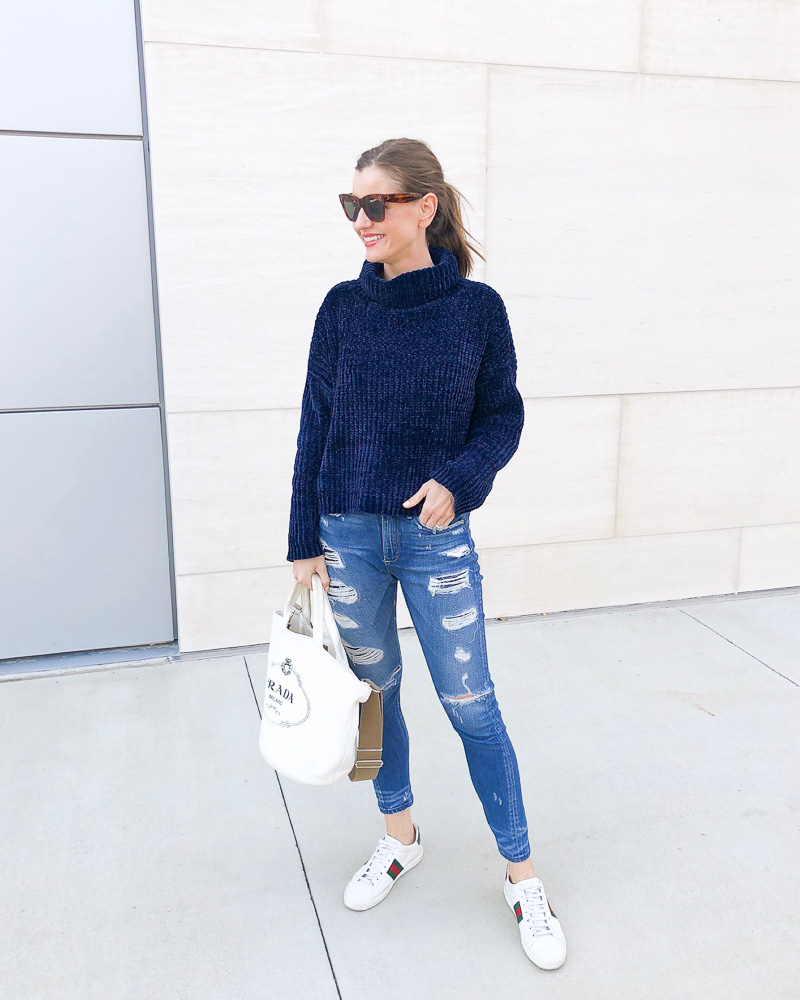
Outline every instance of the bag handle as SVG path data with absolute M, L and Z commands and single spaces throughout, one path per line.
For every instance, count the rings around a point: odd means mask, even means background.
M 296 613 L 293 607 L 299 599 L 306 622 L 310 621 L 312 628 L 312 639 L 317 647 L 324 650 L 346 668 L 363 690 L 358 700 L 363 703 L 370 697 L 371 690 L 368 682 L 358 680 L 350 665 L 329 600 L 325 591 L 319 574 L 313 573 L 311 578 L 312 586 L 309 603 L 309 590 L 299 581 L 295 583 L 285 604 L 283 613 L 284 627 L 288 628 L 291 614 Z M 323 645 L 324 633 L 323 624 L 327 627 L 331 640 L 333 652 Z
M 310 621 L 311 613 L 309 590 L 301 583 L 297 580 L 294 586 L 290 592 L 284 606 L 283 613 L 284 620 L 288 623 L 291 611 L 294 605 L 299 603 L 303 614 L 306 619 Z
M 321 648 L 323 644 L 323 623 L 327 628 L 330 635 L 337 659 L 349 667 L 349 662 L 341 640 L 340 634 L 326 593 L 322 584 L 320 575 L 315 572 L 311 578 L 312 583 L 311 602 L 311 616 L 314 642 Z

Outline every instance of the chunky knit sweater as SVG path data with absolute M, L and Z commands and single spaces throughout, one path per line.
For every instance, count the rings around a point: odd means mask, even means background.
M 443 485 L 453 494 L 455 516 L 479 507 L 488 496 L 497 472 L 507 464 L 518 447 L 524 420 L 523 401 L 516 387 L 516 356 L 506 310 L 501 296 L 487 284 L 461 277 L 455 256 L 444 247 L 429 246 L 433 266 L 401 273 L 392 279 L 383 279 L 383 264 L 365 261 L 358 278 L 333 285 L 319 308 L 311 340 L 292 483 L 288 561 L 309 558 L 323 554 L 318 532 L 319 513 L 364 512 L 391 515 L 420 514 L 425 499 L 408 508 L 402 506 L 430 478 Z

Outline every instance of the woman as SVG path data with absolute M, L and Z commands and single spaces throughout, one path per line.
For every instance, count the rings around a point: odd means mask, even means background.
M 326 588 L 353 671 L 381 687 L 384 700 L 383 764 L 373 784 L 387 830 L 369 860 L 356 872 L 344 891 L 344 903 L 360 911 L 378 904 L 423 855 L 419 826 L 412 822 L 408 735 L 400 705 L 401 656 L 396 623 L 396 594 L 399 581 L 441 703 L 463 743 L 470 775 L 506 867 L 504 895 L 517 918 L 523 950 L 540 968 L 556 969 L 565 961 L 566 941 L 532 863 L 516 756 L 500 714 L 487 661 L 480 568 L 469 528 L 469 512 L 484 503 L 497 473 L 518 448 L 524 419 L 523 403 L 516 386 L 516 358 L 505 307 L 499 294 L 486 284 L 468 279 L 474 249 L 463 226 L 459 192 L 445 181 L 439 161 L 424 142 L 403 138 L 386 141 L 360 155 L 351 192 L 339 198 L 367 254 L 358 279 L 337 283 L 327 294 L 317 315 L 310 348 L 293 479 L 288 556 L 296 580 L 309 587 L 316 572 Z

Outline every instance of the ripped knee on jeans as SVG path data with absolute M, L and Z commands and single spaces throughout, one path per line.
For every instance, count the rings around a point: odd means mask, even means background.
M 471 693 L 455 696 L 441 695 L 440 698 L 445 705 L 458 703 L 471 702 L 485 697 L 492 693 L 493 688 L 490 687 L 485 691 L 477 693 Z

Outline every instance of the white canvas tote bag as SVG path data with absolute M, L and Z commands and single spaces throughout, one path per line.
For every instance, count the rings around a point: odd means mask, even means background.
M 330 604 L 319 574 L 312 574 L 312 596 L 303 584 L 296 581 L 283 610 L 274 612 L 269 650 L 266 687 L 262 709 L 259 748 L 266 761 L 281 774 L 294 780 L 313 785 L 332 784 L 348 775 L 355 765 L 359 728 L 359 706 L 369 698 L 373 690 L 369 683 L 359 680 L 350 667 Z M 331 639 L 328 645 L 322 643 L 325 626 Z

